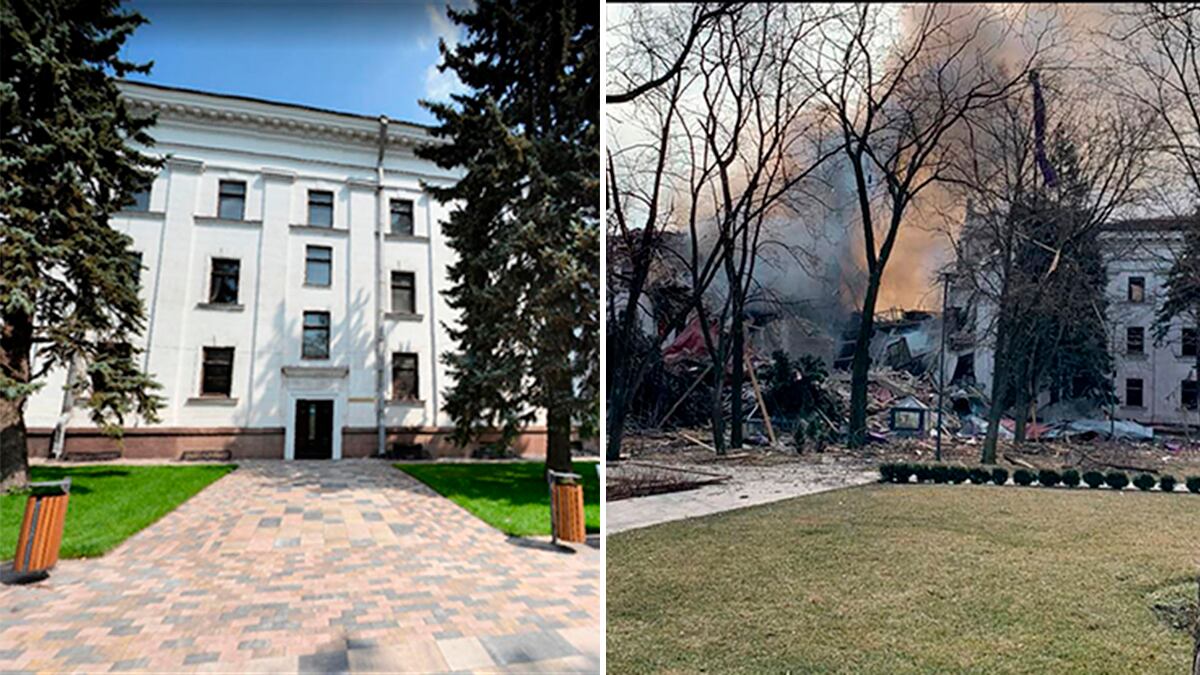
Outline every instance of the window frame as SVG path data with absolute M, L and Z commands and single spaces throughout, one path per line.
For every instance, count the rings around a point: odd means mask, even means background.
M 413 315 L 417 315 L 417 301 L 416 278 L 415 272 L 400 270 L 392 270 L 390 280 L 390 288 L 391 292 L 390 297 L 391 311 L 396 314 Z M 409 307 L 405 309 L 397 308 L 397 289 L 403 289 L 403 285 L 398 285 L 397 279 L 407 280 L 409 284 Z
M 1128 355 L 1145 355 L 1145 327 L 1141 326 L 1126 326 L 1126 346 L 1125 353 Z M 1136 350 L 1133 348 L 1136 344 Z
M 307 226 L 314 227 L 332 229 L 334 225 L 334 194 L 332 190 L 309 189 L 307 192 Z M 328 224 L 314 222 L 313 212 L 314 207 L 328 207 Z M 316 202 L 313 198 L 319 195 L 323 197 L 328 195 L 328 204 Z
M 217 218 L 225 220 L 245 220 L 245 209 L 247 201 L 247 184 L 245 180 L 224 179 L 220 179 L 218 186 Z M 227 216 L 222 206 L 227 198 L 240 201 L 240 206 L 237 217 Z M 226 187 L 232 188 L 236 187 L 240 188 L 240 193 L 236 192 L 227 192 Z
M 333 276 L 333 248 L 329 246 L 311 244 L 307 244 L 305 248 L 305 285 L 312 287 L 328 288 L 332 286 Z M 310 274 L 310 265 L 323 262 L 327 268 L 327 281 L 324 283 L 318 283 L 313 281 Z M 312 258 L 313 252 L 318 250 L 328 252 L 328 258 L 323 260 Z
M 235 358 L 235 347 L 202 347 L 201 361 L 200 396 L 208 398 L 230 398 L 232 394 L 233 367 Z M 222 392 L 218 390 L 209 390 L 208 386 L 210 379 L 210 366 L 218 366 L 227 368 L 226 381 L 226 390 Z M 228 363 L 221 363 L 214 358 L 217 352 L 228 353 Z
M 1200 383 L 1196 380 L 1186 379 L 1181 381 L 1180 388 L 1180 406 L 1182 410 L 1189 411 L 1195 411 L 1200 410 Z M 1188 400 L 1187 389 L 1192 388 L 1191 405 L 1188 405 Z
M 303 312 L 302 323 L 301 358 L 307 360 L 326 360 L 330 359 L 331 325 L 331 316 L 328 310 L 307 310 Z M 309 341 L 307 337 L 310 330 L 324 333 L 323 346 L 323 354 L 310 354 L 308 350 Z M 315 318 L 324 316 L 324 325 L 309 325 L 309 317 Z
M 134 201 L 124 206 L 122 210 L 132 212 L 149 212 L 152 188 L 147 186 L 147 189 L 135 191 L 131 196 Z M 144 196 L 144 203 L 139 198 Z
M 392 373 L 391 400 L 412 402 L 421 400 L 420 395 L 419 354 L 412 352 L 392 352 Z M 411 372 L 412 378 L 411 394 L 407 396 L 400 396 L 399 380 L 398 375 L 404 372 Z M 411 369 L 401 369 L 401 363 L 411 362 Z
M 1145 381 L 1141 378 L 1126 378 L 1125 383 L 1125 393 L 1124 404 L 1126 407 L 1145 408 Z M 1131 393 L 1136 390 L 1138 399 L 1137 403 L 1131 402 Z M 1131 386 L 1136 382 L 1136 387 Z
M 1199 350 L 1200 352 L 1200 329 L 1194 327 L 1184 326 L 1181 328 L 1180 341 L 1180 356 L 1187 358 L 1196 357 Z
M 1129 276 L 1127 283 L 1127 301 L 1133 303 L 1141 304 L 1146 302 L 1146 278 L 1143 276 Z M 1134 298 L 1134 288 L 1140 289 L 1140 297 Z
M 210 260 L 209 290 L 208 299 L 208 305 L 224 305 L 235 306 L 239 304 L 238 300 L 240 293 L 240 259 L 220 257 L 213 256 Z M 233 301 L 220 301 L 217 296 L 218 290 L 223 287 L 218 285 L 218 272 L 217 267 L 219 263 L 234 263 L 234 270 L 232 274 L 233 282 Z M 222 277 L 230 276 L 230 272 L 221 272 Z
M 404 198 L 391 198 L 389 201 L 389 233 L 393 235 L 402 236 L 415 236 L 415 200 Z M 407 227 L 407 231 L 402 231 L 397 229 L 397 217 L 405 214 L 400 210 L 397 207 L 403 204 L 407 204 L 407 214 L 408 220 Z

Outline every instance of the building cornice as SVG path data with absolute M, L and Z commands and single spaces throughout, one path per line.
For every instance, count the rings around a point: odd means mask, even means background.
M 374 147 L 379 143 L 379 119 L 272 102 L 127 82 L 121 82 L 120 87 L 130 107 L 135 111 L 156 113 L 160 119 L 181 120 L 288 136 L 298 135 Z M 424 127 L 402 122 L 389 121 L 387 139 L 388 147 L 412 148 L 418 145 L 438 141 Z

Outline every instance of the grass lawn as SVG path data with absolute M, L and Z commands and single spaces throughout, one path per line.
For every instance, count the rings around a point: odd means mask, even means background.
M 498 462 L 494 463 L 442 463 L 396 464 L 397 468 L 414 477 L 492 526 L 508 534 L 517 536 L 550 535 L 549 489 L 543 475 L 544 465 L 540 462 Z M 574 471 L 582 476 L 584 484 L 584 498 L 587 532 L 599 532 L 599 481 L 594 462 L 574 462 Z
M 48 481 L 71 477 L 72 483 L 61 550 L 62 558 L 92 557 L 101 555 L 171 511 L 210 484 L 234 469 L 232 465 L 160 466 L 107 466 L 31 467 L 31 481 Z M 23 494 L 0 495 L 0 560 L 12 560 L 27 497 Z
M 1196 495 L 961 486 L 903 486 L 872 485 L 612 535 L 607 540 L 607 655 L 610 672 L 1090 672 L 1189 673 L 1192 642 L 1185 632 L 1171 630 L 1155 618 L 1149 597 L 1171 587 L 1194 598 L 1200 561 L 1200 498 Z

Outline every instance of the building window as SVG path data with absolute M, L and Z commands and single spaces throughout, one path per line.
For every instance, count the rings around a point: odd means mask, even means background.
M 311 359 L 327 359 L 329 355 L 330 317 L 328 312 L 320 311 L 304 312 L 303 322 L 302 358 Z
M 150 187 L 133 193 L 132 200 L 125 208 L 125 210 L 134 211 L 145 212 L 149 210 L 150 192 Z
M 231 181 L 221 180 L 219 184 L 218 218 L 230 220 L 244 220 L 246 185 L 244 181 Z
M 325 227 L 333 227 L 333 193 L 328 191 L 309 190 L 308 195 L 308 224 L 312 226 Z
M 1184 327 L 1181 332 L 1181 355 L 1187 357 L 1195 357 L 1200 349 L 1200 340 L 1198 340 L 1198 329 L 1194 328 Z
M 204 347 L 203 352 L 203 359 L 201 385 L 201 395 L 230 397 L 234 347 Z
M 414 234 L 414 218 L 413 201 L 405 199 L 390 199 L 391 229 L 391 234 L 411 236 Z
M 313 286 L 322 286 L 326 287 L 331 285 L 332 248 L 323 246 L 306 246 L 305 284 Z
M 392 372 L 393 388 L 393 400 L 419 400 L 418 371 L 418 358 L 416 354 L 408 353 L 394 353 L 393 358 Z
M 238 287 L 240 267 L 240 261 L 235 259 L 213 258 L 211 270 L 209 302 L 213 304 L 237 304 L 238 298 Z
M 1126 380 L 1126 388 L 1125 405 L 1131 407 L 1143 407 L 1143 380 L 1136 378 L 1130 378 Z
M 1130 302 L 1141 303 L 1145 301 L 1145 278 L 1140 277 L 1130 277 L 1128 280 L 1128 299 Z
M 415 273 L 392 271 L 391 276 L 392 311 L 397 313 L 416 314 L 415 286 Z
M 1200 384 L 1195 380 L 1185 380 L 1181 382 L 1181 403 L 1184 410 L 1194 411 L 1200 409 Z
M 1144 354 L 1144 344 L 1145 340 L 1144 327 L 1127 327 L 1126 354 Z

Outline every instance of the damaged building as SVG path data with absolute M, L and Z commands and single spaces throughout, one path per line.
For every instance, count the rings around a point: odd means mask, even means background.
M 1177 217 L 1115 221 L 1103 226 L 1099 238 L 1103 248 L 1107 275 L 1108 310 L 1105 322 L 1114 369 L 1112 387 L 1117 401 L 1111 414 L 1116 418 L 1164 429 L 1200 424 L 1197 384 L 1198 350 L 1197 327 L 1177 318 L 1166 330 L 1165 339 L 1158 341 L 1156 315 L 1166 295 L 1164 284 L 1187 227 L 1195 226 Z M 994 365 L 994 349 L 989 332 L 994 330 L 995 307 L 980 301 L 962 284 L 950 284 L 947 333 L 946 382 L 976 384 L 983 393 L 990 394 Z M 1058 402 L 1044 391 L 1037 402 L 1038 409 Z M 1110 414 L 1110 410 L 1092 410 L 1092 416 L 1101 417 Z M 1077 414 L 1090 412 L 1076 408 Z

